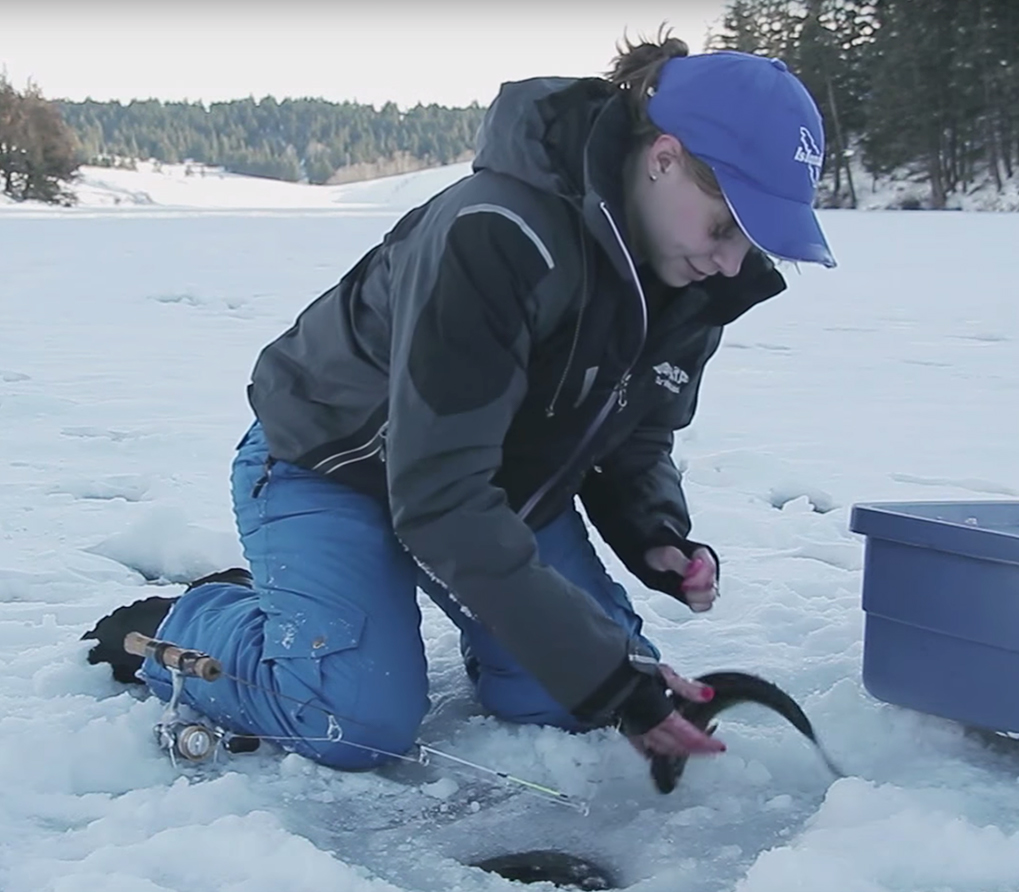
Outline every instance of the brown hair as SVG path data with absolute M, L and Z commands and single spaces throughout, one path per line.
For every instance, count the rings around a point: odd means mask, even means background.
M 618 86 L 625 96 L 633 124 L 633 135 L 637 146 L 644 147 L 651 144 L 664 132 L 652 122 L 647 112 L 648 100 L 656 88 L 662 68 L 670 59 L 689 55 L 688 44 L 673 35 L 663 22 L 653 39 L 641 36 L 638 43 L 632 43 L 625 33 L 621 43 L 616 44 L 617 55 L 612 60 L 611 67 L 605 76 L 608 81 Z M 722 191 L 710 167 L 705 162 L 684 151 L 684 163 L 700 188 L 709 195 L 721 197 Z

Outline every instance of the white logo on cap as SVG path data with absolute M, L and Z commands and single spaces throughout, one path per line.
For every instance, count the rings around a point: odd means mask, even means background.
M 800 144 L 795 153 L 794 159 L 807 165 L 812 184 L 817 187 L 820 177 L 823 160 L 823 155 L 812 134 L 806 127 L 801 126 L 799 130 L 800 136 Z

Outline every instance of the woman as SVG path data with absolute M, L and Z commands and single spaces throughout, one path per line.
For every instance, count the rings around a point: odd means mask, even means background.
M 724 325 L 785 287 L 767 256 L 835 265 L 811 207 L 823 155 L 822 121 L 805 88 L 779 61 L 733 53 L 688 56 L 683 42 L 661 34 L 657 42 L 624 45 L 607 79 L 537 79 L 504 85 L 480 130 L 474 172 L 408 214 L 339 283 L 304 310 L 293 327 L 262 351 L 248 392 L 257 420 L 241 442 L 233 470 L 234 509 L 251 573 L 233 571 L 195 582 L 176 603 L 156 598 L 122 609 L 99 625 L 93 660 L 110 659 L 128 676 L 138 667 L 110 651 L 130 627 L 218 656 L 230 678 L 186 689 L 190 704 L 226 728 L 277 739 L 312 759 L 347 770 L 369 767 L 410 748 L 428 706 L 426 666 L 415 587 L 421 587 L 459 625 L 465 664 L 483 705 L 502 719 L 580 730 L 615 722 L 643 754 L 711 753 L 725 747 L 675 714 L 667 689 L 687 698 L 710 699 L 711 691 L 662 665 L 622 587 L 607 576 L 574 505 L 576 495 L 608 545 L 643 583 L 705 612 L 717 595 L 717 558 L 710 548 L 688 539 L 690 520 L 672 454 L 673 432 L 691 423 L 703 368 L 718 346 Z M 170 695 L 168 674 L 149 660 L 139 674 L 164 700 Z

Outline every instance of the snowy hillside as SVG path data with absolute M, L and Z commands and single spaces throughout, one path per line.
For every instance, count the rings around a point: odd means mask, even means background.
M 668 659 L 687 675 L 730 668 L 759 672 L 797 696 L 848 778 L 833 780 L 801 737 L 772 715 L 750 707 L 727 714 L 719 731 L 729 752 L 692 763 L 675 794 L 657 795 L 642 762 L 614 731 L 572 737 L 554 730 L 505 726 L 479 713 L 460 665 L 453 626 L 435 607 L 422 604 L 434 702 L 421 738 L 448 752 L 561 790 L 589 804 L 588 816 L 438 760 L 367 774 L 340 774 L 270 748 L 198 770 L 176 771 L 156 746 L 151 732 L 161 706 L 86 663 L 81 633 L 112 607 L 152 593 L 180 592 L 184 580 L 239 560 L 226 482 L 233 448 L 250 420 L 244 389 L 257 352 L 380 237 L 404 210 L 467 171 L 463 166 L 332 188 L 150 171 L 86 170 L 81 208 L 0 208 L 0 888 L 6 892 L 502 892 L 521 888 L 468 864 L 507 851 L 554 846 L 604 862 L 633 892 L 1014 892 L 1019 886 L 1019 753 L 945 721 L 876 702 L 861 686 L 861 540 L 846 529 L 852 503 L 877 499 L 1019 499 L 1019 320 L 1015 294 L 1019 215 L 824 211 L 822 217 L 841 265 L 837 270 L 789 269 L 790 290 L 732 325 L 708 370 L 696 423 L 676 439 L 698 537 L 716 546 L 723 560 L 722 599 L 707 616 L 643 589 L 599 542 L 604 561 L 625 585 Z
M 469 172 L 469 164 L 463 163 L 372 181 L 336 186 L 315 186 L 233 174 L 196 164 L 164 164 L 149 161 L 137 163 L 137 170 L 84 166 L 70 189 L 77 197 L 76 210 L 107 209 L 137 210 L 150 208 L 221 210 L 327 210 L 358 205 L 365 208 L 396 203 L 413 205 Z M 6 211 L 29 213 L 48 207 L 37 202 L 17 204 L 6 198 Z

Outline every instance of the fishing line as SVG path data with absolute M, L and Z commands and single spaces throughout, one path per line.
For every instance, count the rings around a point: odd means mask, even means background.
M 419 740 L 414 742 L 419 754 L 415 757 L 347 740 L 340 722 L 333 713 L 315 703 L 275 691 L 248 679 L 223 671 L 220 662 L 204 653 L 180 648 L 172 644 L 131 633 L 130 652 L 141 651 L 170 672 L 173 680 L 173 692 L 156 731 L 161 744 L 167 748 L 175 765 L 174 750 L 190 761 L 201 761 L 222 742 L 230 752 L 230 741 L 238 738 L 282 742 L 291 741 L 340 743 L 351 747 L 413 764 L 428 765 L 430 756 L 442 758 L 459 765 L 518 786 L 524 792 L 542 799 L 573 808 L 586 816 L 590 811 L 588 803 L 549 786 L 522 778 L 505 771 L 488 767 L 438 749 Z M 289 701 L 305 709 L 311 709 L 325 716 L 328 723 L 325 737 L 317 737 L 232 733 L 220 728 L 211 729 L 200 723 L 185 723 L 179 716 L 178 707 L 187 677 L 212 681 L 224 678 L 282 701 Z M 367 728 L 371 727 L 347 717 L 342 717 L 345 722 Z

